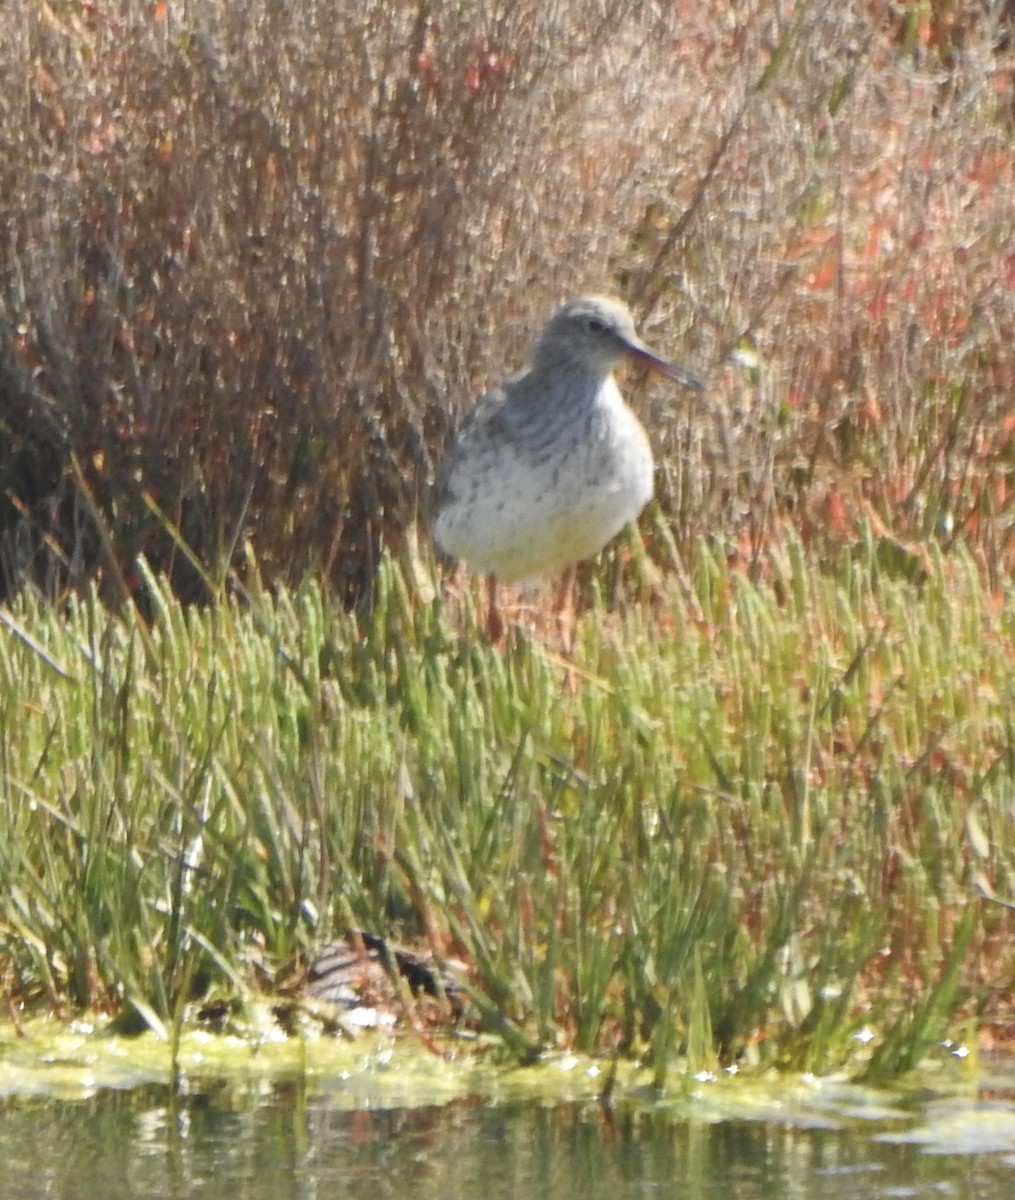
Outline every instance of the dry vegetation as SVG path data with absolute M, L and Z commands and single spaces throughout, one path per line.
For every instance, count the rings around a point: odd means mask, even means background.
M 709 400 L 690 409 L 655 408 L 664 513 L 673 517 L 679 548 L 707 532 L 747 558 L 788 519 L 825 552 L 851 542 L 860 523 L 919 559 L 926 538 L 970 538 L 991 573 L 1010 567 L 1015 369 L 1015 222 L 1012 6 L 1009 2 L 679 4 L 594 0 L 558 5 L 375 0 L 351 8 L 324 2 L 221 4 L 8 0 L 0 13 L 0 522 L 3 591 L 31 578 L 53 594 L 99 573 L 109 597 L 140 586 L 134 563 L 141 552 L 188 598 L 204 587 L 176 538 L 221 579 L 249 538 L 267 575 L 291 581 L 319 569 L 349 601 L 368 595 L 380 550 L 398 547 L 417 516 L 431 466 L 461 402 L 522 356 L 534 327 L 561 297 L 589 288 L 617 290 L 632 300 L 652 341 L 713 374 Z M 756 370 L 728 365 L 734 348 L 757 354 Z

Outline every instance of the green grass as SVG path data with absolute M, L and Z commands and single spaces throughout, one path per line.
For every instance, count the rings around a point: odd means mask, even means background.
M 978 882 L 1013 897 L 1012 596 L 987 594 L 968 556 L 933 556 L 922 584 L 888 575 L 867 546 L 831 574 L 814 569 L 797 543 L 770 553 L 754 583 L 704 546 L 687 566 L 698 612 L 676 588 L 626 611 L 585 613 L 570 662 L 533 634 L 515 630 L 503 652 L 487 646 L 470 611 L 457 621 L 386 562 L 373 614 L 357 623 L 314 585 L 187 609 L 152 579 L 157 612 L 149 626 L 86 597 L 55 609 L 23 595 L 0 626 L 0 981 L 11 1005 L 136 1012 L 157 1028 L 179 1026 L 188 999 L 211 987 L 240 995 L 273 983 L 351 922 L 440 945 L 466 960 L 485 1020 L 520 1060 L 553 1045 L 643 1058 L 661 1081 L 677 1066 L 696 1071 L 729 1061 L 893 1073 L 910 1066 L 957 1021 L 1006 1011 L 1013 964 L 1007 909 L 978 899 Z

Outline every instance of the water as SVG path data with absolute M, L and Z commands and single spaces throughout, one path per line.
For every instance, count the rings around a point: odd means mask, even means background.
M 683 1200 L 760 1200 L 813 1197 L 822 1200 L 870 1200 L 894 1197 L 1009 1200 L 1015 1190 L 1015 1106 L 1005 1091 L 975 1091 L 963 1098 L 928 1097 L 899 1102 L 848 1087 L 815 1097 L 814 1105 L 768 1101 L 752 1116 L 730 1114 L 698 1097 L 668 1105 L 624 1101 L 611 1113 L 590 1102 L 549 1105 L 461 1098 L 442 1105 L 355 1110 L 338 1089 L 308 1092 L 303 1084 L 275 1082 L 245 1087 L 211 1085 L 176 1102 L 162 1086 L 103 1089 L 81 1100 L 11 1097 L 0 1101 L 0 1197 L 22 1200 L 72 1196 L 76 1200 L 131 1200 L 142 1197 L 230 1200 L 290 1197 L 376 1200 L 410 1196 L 415 1200 L 623 1200 L 629 1197 L 679 1197 Z

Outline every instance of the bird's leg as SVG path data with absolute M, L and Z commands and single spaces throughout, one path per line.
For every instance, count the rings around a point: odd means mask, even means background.
M 492 643 L 498 644 L 503 640 L 505 631 L 504 621 L 497 604 L 497 587 L 496 576 L 492 573 L 487 576 L 488 604 L 487 633 Z
M 570 654 L 574 651 L 575 621 L 574 585 L 576 576 L 576 568 L 572 565 L 565 568 L 559 582 L 553 608 L 558 625 L 562 647 L 565 653 Z

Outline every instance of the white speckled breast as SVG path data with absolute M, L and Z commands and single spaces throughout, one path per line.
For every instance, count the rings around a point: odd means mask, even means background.
M 448 467 L 442 488 L 444 498 L 433 520 L 433 534 L 440 549 L 508 582 L 531 579 L 593 556 L 642 511 L 653 492 L 653 460 L 646 432 L 621 397 L 612 376 L 577 381 L 572 396 L 555 395 L 552 411 L 536 397 L 522 397 L 502 420 L 490 420 L 490 402 L 473 435 L 463 430 L 462 451 Z

